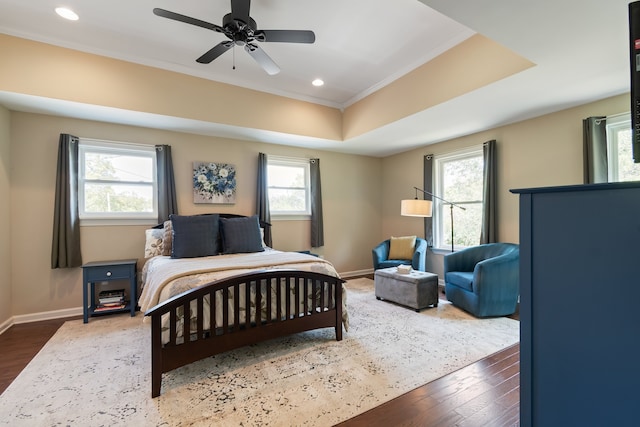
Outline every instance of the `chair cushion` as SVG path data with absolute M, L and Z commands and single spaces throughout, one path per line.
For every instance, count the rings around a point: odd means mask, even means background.
M 451 284 L 468 291 L 473 293 L 473 272 L 455 272 L 447 272 L 445 275 L 445 283 Z
M 388 259 L 392 260 L 411 260 L 414 253 L 416 240 L 416 236 L 405 236 L 401 237 L 390 237 L 390 247 Z

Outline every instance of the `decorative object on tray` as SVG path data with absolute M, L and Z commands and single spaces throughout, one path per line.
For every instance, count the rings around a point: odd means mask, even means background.
M 413 268 L 409 265 L 399 265 L 397 268 L 397 273 L 400 274 L 407 274 L 411 273 L 412 269 Z
M 193 188 L 194 203 L 204 203 L 233 204 L 236 200 L 236 166 L 225 163 L 205 162 L 193 162 Z

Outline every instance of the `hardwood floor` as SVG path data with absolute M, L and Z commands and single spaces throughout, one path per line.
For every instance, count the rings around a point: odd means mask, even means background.
M 82 316 L 73 317 L 14 325 L 0 335 L 0 394 L 4 391 L 62 325 L 65 321 L 82 318 Z
M 519 344 L 515 345 L 407 393 L 358 416 L 339 424 L 340 427 L 379 426 L 468 426 L 472 427 L 487 426 L 519 426 Z M 1 394 L 65 321 L 80 318 L 73 318 L 50 320 L 26 324 L 14 325 L 0 336 L 0 392 Z
M 471 427 L 488 426 L 519 426 L 519 343 L 506 349 L 416 389 L 338 425 L 339 427 L 382 426 L 467 426 Z

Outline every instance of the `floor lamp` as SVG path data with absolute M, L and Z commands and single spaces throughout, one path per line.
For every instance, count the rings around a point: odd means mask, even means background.
M 426 217 L 432 217 L 432 200 L 422 200 L 417 198 L 418 191 L 436 198 L 442 201 L 446 204 L 450 205 L 451 227 L 451 252 L 454 252 L 454 231 L 453 208 L 454 206 L 466 211 L 464 207 L 448 201 L 427 191 L 414 187 L 416 194 L 414 199 L 406 199 L 401 201 L 401 216 Z

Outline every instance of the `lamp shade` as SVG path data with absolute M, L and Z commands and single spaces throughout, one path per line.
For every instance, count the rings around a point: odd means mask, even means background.
M 401 200 L 401 216 L 428 217 L 432 217 L 432 201 L 428 200 L 412 199 Z

